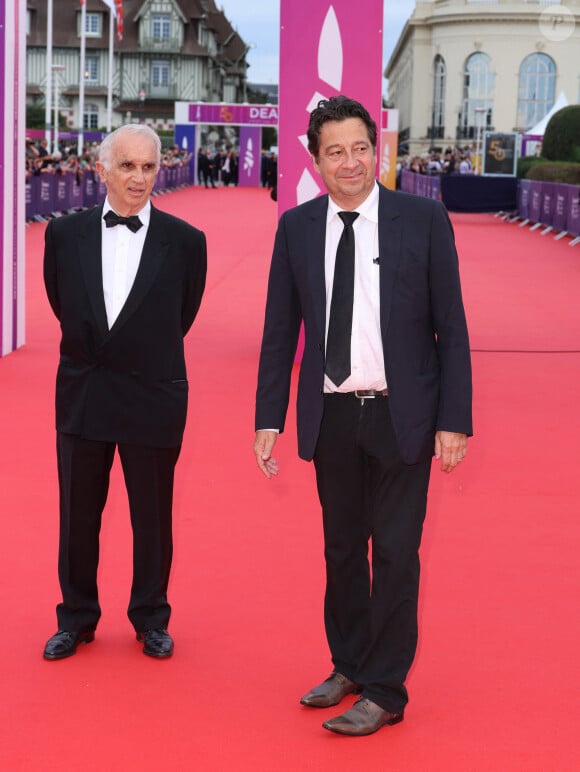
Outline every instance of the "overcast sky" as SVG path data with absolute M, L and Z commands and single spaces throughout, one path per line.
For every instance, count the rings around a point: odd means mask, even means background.
M 222 8 L 227 18 L 248 45 L 255 44 L 248 54 L 248 60 L 251 65 L 248 72 L 248 81 L 256 83 L 278 83 L 279 33 L 279 3 L 275 0 L 216 0 L 216 5 Z M 392 52 L 405 23 L 410 16 L 415 6 L 415 0 L 383 0 L 384 5 L 383 54 L 383 70 Z M 358 8 L 355 2 L 352 7 Z

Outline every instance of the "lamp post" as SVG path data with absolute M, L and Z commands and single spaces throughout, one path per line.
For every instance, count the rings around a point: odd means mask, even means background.
M 244 68 L 242 85 L 243 93 L 243 103 L 247 103 L 247 70 L 248 64 L 246 58 L 250 50 L 256 48 L 256 43 L 250 42 L 246 47 L 243 54 L 241 58 L 244 62 Z
M 59 104 L 58 73 L 65 71 L 65 65 L 52 64 L 51 69 L 54 74 L 54 125 L 53 154 L 58 151 L 59 131 Z
M 145 122 L 144 117 L 144 105 L 146 97 L 146 94 L 144 89 L 142 88 L 139 93 L 140 112 L 140 116 L 139 123 L 143 123 Z
M 478 154 L 478 174 L 481 175 L 483 167 L 483 159 L 482 136 L 482 120 L 480 120 L 487 111 L 487 108 L 483 107 L 474 108 L 476 123 L 476 147 Z

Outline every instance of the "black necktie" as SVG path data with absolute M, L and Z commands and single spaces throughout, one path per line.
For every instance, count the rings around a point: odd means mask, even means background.
M 110 228 L 120 224 L 124 224 L 135 234 L 143 225 L 138 216 L 135 215 L 127 217 L 120 216 L 112 210 L 109 210 L 104 216 L 105 223 L 107 228 Z
M 351 363 L 350 359 L 354 289 L 355 245 L 353 224 L 360 213 L 342 211 L 338 213 L 344 224 L 344 228 L 338 245 L 334 273 L 326 351 L 326 373 L 337 387 L 351 374 Z

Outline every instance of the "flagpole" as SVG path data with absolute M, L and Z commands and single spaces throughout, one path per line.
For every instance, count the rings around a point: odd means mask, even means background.
M 53 0 L 47 0 L 47 39 L 46 62 L 46 78 L 45 101 L 45 139 L 47 140 L 49 148 L 51 144 L 51 128 L 52 94 L 52 80 L 53 76 L 52 65 L 53 43 Z
M 86 27 L 86 3 L 81 0 L 81 30 L 80 63 L 79 94 L 79 119 L 78 123 L 79 129 L 77 144 L 77 155 L 80 161 L 83 155 L 84 143 L 84 95 L 85 75 Z
M 109 48 L 108 71 L 108 82 L 107 105 L 107 120 L 106 127 L 107 133 L 110 133 L 112 129 L 112 111 L 113 89 L 114 48 L 114 19 L 115 15 L 113 7 L 111 8 L 109 14 L 110 23 L 109 26 Z

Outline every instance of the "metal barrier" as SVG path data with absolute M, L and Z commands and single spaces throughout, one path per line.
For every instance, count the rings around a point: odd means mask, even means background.
M 43 220 L 54 215 L 91 207 L 104 201 L 107 190 L 94 170 L 86 170 L 81 172 L 47 173 L 27 176 L 25 186 L 26 220 Z M 161 168 L 158 173 L 154 187 L 154 194 L 193 183 L 193 163 L 187 165 Z

